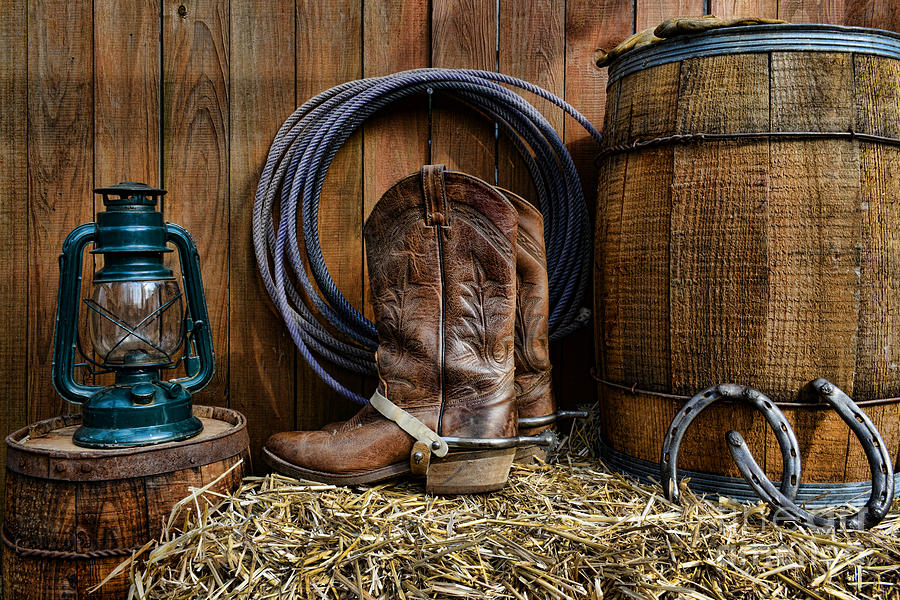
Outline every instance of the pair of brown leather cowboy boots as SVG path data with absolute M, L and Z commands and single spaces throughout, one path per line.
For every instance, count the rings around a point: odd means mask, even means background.
M 445 172 L 443 165 L 431 165 L 393 185 L 378 202 L 365 225 L 367 258 L 379 345 L 376 355 L 379 385 L 369 404 L 347 422 L 315 431 L 273 434 L 264 448 L 264 459 L 274 470 L 301 478 L 346 485 L 372 483 L 410 473 L 425 475 L 427 492 L 453 494 L 491 491 L 504 487 L 517 447 L 521 457 L 551 438 L 537 435 L 555 419 L 555 404 L 551 389 L 548 338 L 548 288 L 541 212 L 521 198 L 463 173 Z

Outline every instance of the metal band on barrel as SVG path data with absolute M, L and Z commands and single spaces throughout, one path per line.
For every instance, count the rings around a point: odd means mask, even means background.
M 687 144 L 708 141 L 771 140 L 840 139 L 896 146 L 900 146 L 900 138 L 878 135 L 850 130 L 848 131 L 763 131 L 757 132 L 701 133 L 675 134 L 646 139 L 638 139 L 630 143 L 613 145 L 604 147 L 597 159 L 598 161 L 608 156 L 649 148 L 681 144 Z
M 859 507 L 865 504 L 872 486 L 871 480 L 842 483 L 800 483 L 795 501 L 811 508 L 821 508 L 839 504 L 848 504 Z M 679 469 L 680 477 L 689 480 L 687 486 L 696 493 L 727 497 L 742 503 L 760 501 L 757 495 L 742 477 L 734 477 L 684 469 Z M 615 449 L 601 439 L 598 443 L 599 455 L 607 466 L 616 471 L 635 478 L 645 483 L 654 483 L 658 481 L 659 473 L 659 462 L 649 461 Z M 896 487 L 900 487 L 900 473 L 896 473 L 893 478 Z
M 893 32 L 877 31 L 867 28 L 830 25 L 802 24 L 780 24 L 776 25 L 755 25 L 720 29 L 713 32 L 690 36 L 680 36 L 639 48 L 625 54 L 609 66 L 608 87 L 624 77 L 642 70 L 688 59 L 730 54 L 741 54 L 783 52 L 824 52 L 864 54 L 896 59 L 900 57 L 900 36 Z

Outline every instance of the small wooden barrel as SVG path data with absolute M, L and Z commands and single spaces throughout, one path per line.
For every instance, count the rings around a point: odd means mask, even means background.
M 596 238 L 595 309 L 603 441 L 609 462 L 632 473 L 658 477 L 661 445 L 667 426 L 688 397 L 712 385 L 728 382 L 752 386 L 776 401 L 794 427 L 802 452 L 802 500 L 831 490 L 824 503 L 868 492 L 869 468 L 860 444 L 832 409 L 801 396 L 803 385 L 819 376 L 829 379 L 858 402 L 877 426 L 895 457 L 900 443 L 900 62 L 900 36 L 890 32 L 824 25 L 767 25 L 731 28 L 654 43 L 623 55 L 610 66 L 604 148 L 601 158 Z M 701 490 L 741 497 L 751 494 L 732 461 L 723 436 L 729 428 L 741 431 L 755 457 L 777 484 L 782 469 L 778 445 L 762 417 L 741 404 L 713 405 L 691 428 L 680 451 L 679 467 Z
M 110 450 L 85 449 L 72 444 L 72 433 L 80 425 L 81 415 L 64 416 L 40 422 L 7 436 L 7 463 L 5 516 L 3 530 L 3 593 L 10 599 L 125 599 L 129 586 L 127 571 L 89 595 L 88 590 L 102 581 L 121 561 L 150 540 L 158 539 L 171 508 L 189 493 L 188 487 L 201 487 L 219 477 L 241 459 L 245 460 L 211 488 L 219 492 L 234 491 L 249 468 L 246 423 L 243 415 L 230 409 L 194 406 L 194 414 L 204 423 L 202 434 L 188 440 L 147 447 Z

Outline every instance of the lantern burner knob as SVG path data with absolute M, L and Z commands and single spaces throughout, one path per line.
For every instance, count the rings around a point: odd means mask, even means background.
M 130 397 L 134 403 L 143 405 L 148 404 L 153 401 L 156 390 L 155 386 L 149 383 L 140 383 L 133 385 L 130 391 Z

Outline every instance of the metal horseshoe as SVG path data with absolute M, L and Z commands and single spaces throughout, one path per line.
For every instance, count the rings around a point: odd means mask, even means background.
M 835 518 L 825 518 L 813 515 L 794 504 L 793 497 L 775 488 L 759 467 L 740 435 L 736 432 L 728 432 L 729 448 L 744 478 L 757 494 L 774 509 L 771 518 L 777 522 L 795 522 L 809 527 L 822 528 L 868 529 L 882 520 L 889 510 L 894 496 L 893 470 L 890 455 L 880 434 L 866 414 L 839 388 L 825 379 L 819 378 L 807 384 L 805 391 L 814 393 L 834 408 L 860 441 L 867 457 L 872 475 L 872 490 L 868 501 L 865 506 L 853 515 Z
M 773 401 L 757 390 L 744 386 L 726 383 L 711 387 L 699 393 L 690 399 L 673 419 L 664 439 L 661 455 L 661 482 L 666 498 L 674 502 L 678 502 L 679 496 L 677 481 L 677 462 L 679 449 L 683 435 L 698 414 L 711 404 L 723 398 L 748 403 L 761 412 L 774 431 L 781 450 L 783 465 L 783 471 L 780 492 L 783 498 L 792 500 L 796 497 L 801 475 L 801 467 L 798 444 L 794 433 L 783 414 Z M 735 431 L 729 431 L 726 437 L 729 441 L 734 435 L 743 442 L 743 438 Z M 774 489 L 773 485 L 769 481 L 769 486 Z M 758 467 L 754 461 L 752 465 Z

